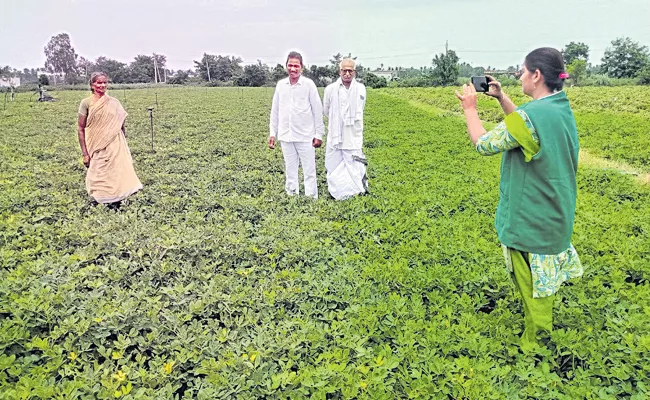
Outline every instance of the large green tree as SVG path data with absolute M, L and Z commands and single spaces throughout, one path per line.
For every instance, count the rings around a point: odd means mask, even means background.
M 467 77 L 484 75 L 485 71 L 485 68 L 481 67 L 475 67 L 468 63 L 464 62 L 460 64 L 459 65 L 459 76 L 463 77 Z
M 335 72 L 331 65 L 329 66 L 323 66 L 311 65 L 308 69 L 306 66 L 303 70 L 303 75 L 311 79 L 317 86 L 321 87 L 326 86 L 331 82 L 338 76 L 338 72 Z
M 572 63 L 576 60 L 581 60 L 588 61 L 589 55 L 589 46 L 584 43 L 580 42 L 571 42 L 566 45 L 562 51 L 562 53 L 566 66 Z
M 243 74 L 243 69 L 241 65 L 243 59 L 233 56 L 212 55 L 205 53 L 200 61 L 194 61 L 196 71 L 204 80 L 215 81 L 221 81 L 225 82 L 231 80 L 235 77 Z
M 168 83 L 171 84 L 176 84 L 180 85 L 184 84 L 188 81 L 190 76 L 191 70 L 179 70 L 169 78 Z
M 370 72 L 367 72 L 363 80 L 364 85 L 371 88 L 380 88 L 385 87 L 387 86 L 387 82 L 385 78 L 383 77 L 378 76 Z
M 57 74 L 64 74 L 67 80 L 74 80 L 78 74 L 77 71 L 77 60 L 78 56 L 75 51 L 71 43 L 70 36 L 66 33 L 60 33 L 60 34 L 53 36 L 44 48 L 46 59 L 45 66 L 46 70 L 54 75 L 56 85 L 56 78 Z
M 638 75 L 650 62 L 650 56 L 647 46 L 643 46 L 628 37 L 614 39 L 611 43 L 611 47 L 606 48 L 602 61 L 601 68 L 608 76 L 616 78 L 632 78 Z
M 287 72 L 284 66 L 283 65 L 278 63 L 271 71 L 269 80 L 272 82 L 277 82 L 282 79 L 287 77 Z
M 252 65 L 248 65 L 243 68 L 243 74 L 239 76 L 235 79 L 235 84 L 238 86 L 242 86 L 259 87 L 264 85 L 268 81 L 270 73 L 270 69 L 267 65 L 262 63 L 261 60 L 257 60 L 257 63 Z
M 129 73 L 128 81 L 135 83 L 143 83 L 158 82 L 162 82 L 164 78 L 164 71 L 166 64 L 166 56 L 158 54 L 153 56 L 143 55 L 137 55 L 128 67 Z
M 567 66 L 567 71 L 569 74 L 571 79 L 575 85 L 580 85 L 584 78 L 587 74 L 587 64 L 586 60 L 580 59 L 574 59 L 574 61 Z
M 10 76 L 11 72 L 12 74 L 12 68 L 8 65 L 4 67 L 0 66 L 0 75 L 1 77 L 5 77 Z
M 459 74 L 459 66 L 458 64 L 459 58 L 453 50 L 446 49 L 445 52 L 438 55 L 435 55 L 432 61 L 433 66 L 433 70 L 431 74 L 432 82 L 434 85 L 445 86 L 456 84 Z
M 137 55 L 131 63 L 129 64 L 128 69 L 129 81 L 137 83 L 147 83 L 154 82 L 155 74 L 154 65 L 154 61 L 153 56 L 143 55 Z
M 94 64 L 93 68 L 93 72 L 99 71 L 104 72 L 109 76 L 111 82 L 118 83 L 124 83 L 128 82 L 128 76 L 129 72 L 127 68 L 125 63 L 124 63 L 101 56 L 97 58 Z

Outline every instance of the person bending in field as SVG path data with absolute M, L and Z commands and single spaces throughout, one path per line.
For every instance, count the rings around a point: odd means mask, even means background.
M 276 138 L 280 143 L 284 159 L 286 180 L 285 189 L 288 195 L 299 195 L 299 185 L 298 174 L 299 164 L 302 165 L 305 195 L 314 199 L 318 198 L 316 174 L 315 149 L 321 146 L 324 129 L 322 105 L 316 86 L 312 80 L 301 75 L 303 64 L 302 55 L 297 52 L 290 52 L 287 58 L 286 66 L 289 76 L 281 80 L 277 83 L 272 102 L 272 107 L 270 119 L 270 136 L 268 140 L 268 147 L 274 149 Z
M 339 72 L 340 78 L 325 88 L 323 104 L 324 113 L 328 118 L 328 129 L 325 164 L 327 174 L 328 190 L 335 199 L 340 200 L 367 192 L 366 159 L 362 151 L 363 139 L 363 116 L 366 99 L 366 87 L 355 80 L 356 72 L 355 73 L 356 64 L 353 59 L 347 58 L 341 61 L 339 65 Z
M 492 78 L 487 94 L 497 99 L 506 115 L 505 120 L 487 134 L 477 113 L 477 94 L 473 85 L 463 85 L 462 95 L 456 92 L 465 114 L 469 135 L 478 152 L 483 155 L 502 153 L 500 191 L 495 225 L 514 284 L 523 299 L 525 328 L 522 337 L 522 345 L 537 345 L 537 334 L 552 331 L 553 304 L 556 292 L 564 281 L 582 276 L 583 268 L 576 252 L 570 241 L 573 229 L 577 194 L 576 181 L 579 147 L 575 118 L 563 88 L 564 80 L 568 78 L 561 53 L 553 48 L 539 48 L 528 54 L 524 61 L 520 78 L 524 94 L 532 97 L 532 101 L 517 107 L 502 90 L 500 83 Z
M 106 93 L 108 78 L 107 74 L 100 72 L 95 72 L 91 74 L 90 83 L 92 95 L 82 100 L 78 112 L 78 137 L 84 164 L 87 168 L 86 181 L 86 188 L 89 194 L 97 203 L 108 204 L 112 207 L 119 207 L 120 202 L 143 187 L 134 170 L 131 154 L 127 144 L 124 124 L 127 114 L 119 101 Z

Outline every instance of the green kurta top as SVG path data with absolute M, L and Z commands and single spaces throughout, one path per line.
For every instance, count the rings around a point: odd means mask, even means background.
M 500 123 L 492 130 L 479 138 L 476 145 L 477 151 L 483 155 L 492 155 L 520 148 L 524 156 L 526 162 L 530 162 L 540 149 L 540 141 L 539 136 L 526 112 L 519 109 L 507 117 L 509 120 L 510 132 L 505 121 Z M 537 298 L 549 296 L 555 293 L 564 281 L 582 276 L 583 268 L 576 251 L 570 243 L 568 249 L 556 254 L 549 254 L 527 253 L 533 281 L 533 297 Z M 504 253 L 506 260 L 511 260 L 507 253 L 512 250 L 503 244 Z M 512 265 L 506 262 L 509 271 L 512 272 Z

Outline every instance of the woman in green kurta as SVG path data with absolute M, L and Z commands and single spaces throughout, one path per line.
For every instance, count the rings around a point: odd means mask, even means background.
M 539 48 L 528 54 L 523 64 L 520 79 L 524 93 L 534 99 L 518 108 L 502 90 L 499 82 L 492 78 L 487 94 L 497 99 L 506 115 L 505 120 L 489 133 L 484 129 L 477 113 L 477 93 L 472 85 L 464 85 L 462 94 L 457 93 L 466 117 L 469 135 L 478 152 L 483 155 L 502 153 L 500 195 L 496 216 L 495 226 L 503 248 L 506 264 L 524 304 L 525 326 L 521 344 L 537 343 L 537 334 L 542 331 L 551 332 L 554 295 L 564 281 L 581 276 L 583 269 L 577 254 L 570 241 L 573 229 L 577 194 L 576 181 L 579 146 L 575 119 L 566 95 L 561 89 L 567 77 L 561 52 L 551 48 Z

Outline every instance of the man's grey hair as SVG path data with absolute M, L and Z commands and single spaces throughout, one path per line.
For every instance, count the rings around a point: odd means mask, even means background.
M 355 60 L 351 58 L 345 58 L 341 60 L 338 67 L 339 67 L 339 72 L 342 68 L 342 64 L 345 62 L 351 62 L 353 65 L 353 69 L 357 70 L 356 69 L 356 67 L 357 65 Z

